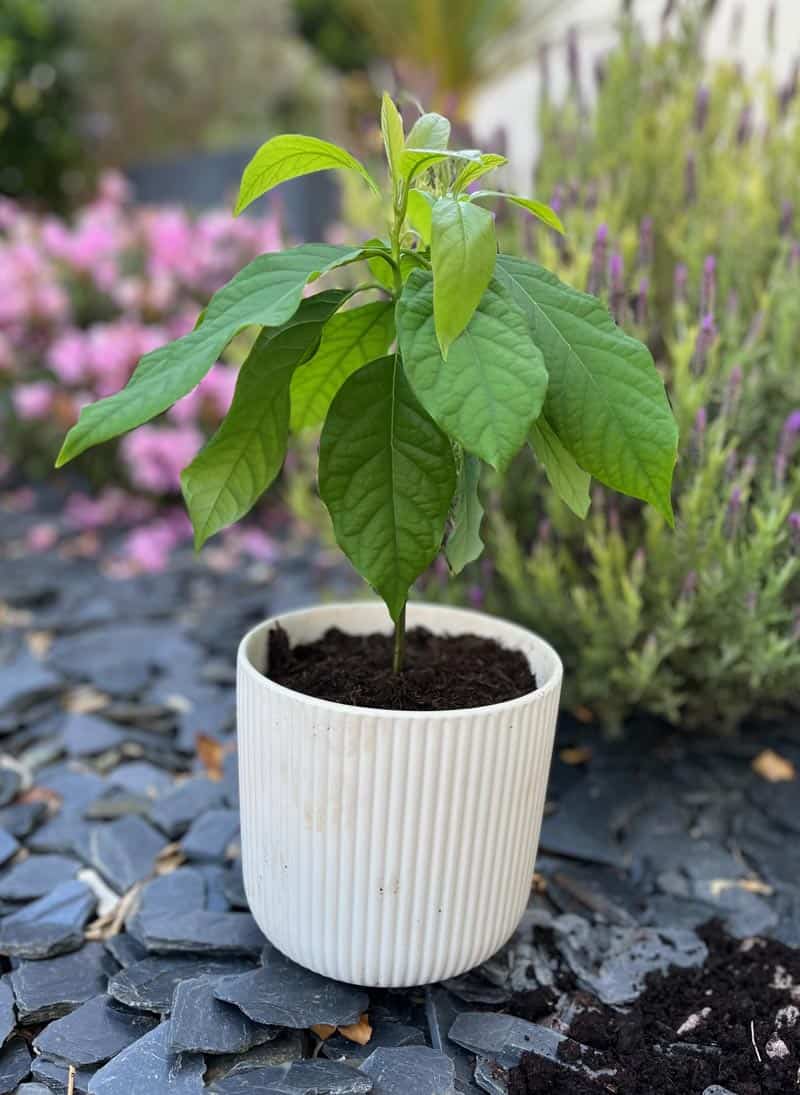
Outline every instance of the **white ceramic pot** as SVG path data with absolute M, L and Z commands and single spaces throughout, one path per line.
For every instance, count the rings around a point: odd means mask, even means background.
M 330 604 L 279 616 L 252 629 L 241 642 L 238 658 L 238 737 L 244 882 L 251 910 L 262 931 L 278 949 L 303 966 L 333 978 L 365 986 L 410 986 L 449 978 L 483 962 L 515 931 L 528 901 L 544 805 L 562 678 L 561 659 L 546 642 L 522 627 L 476 612 L 434 605 L 408 605 L 408 627 L 421 625 L 437 633 L 469 633 L 492 638 L 527 655 L 539 687 L 524 697 L 481 708 L 440 712 L 401 712 L 344 705 L 309 697 L 270 681 L 263 674 L 269 630 L 279 621 L 293 643 L 315 640 L 333 625 L 351 634 L 392 630 L 382 603 Z

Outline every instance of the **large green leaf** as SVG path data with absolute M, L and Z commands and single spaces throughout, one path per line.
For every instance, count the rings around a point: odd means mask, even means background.
M 493 198 L 504 199 L 524 209 L 553 229 L 563 235 L 565 231 L 563 224 L 555 211 L 545 203 L 535 200 L 499 191 L 483 190 L 470 195 L 472 201 L 487 198 Z
M 233 279 L 212 297 L 201 325 L 192 332 L 144 356 L 124 389 L 83 409 L 78 422 L 68 433 L 57 460 L 57 467 L 62 465 L 89 448 L 134 428 L 163 412 L 200 382 L 236 332 L 247 325 L 276 326 L 282 324 L 297 311 L 305 283 L 322 273 L 360 256 L 361 252 L 342 247 L 317 244 L 309 244 L 286 251 L 261 255 L 242 269 Z
M 329 142 L 313 137 L 294 134 L 287 134 L 274 137 L 261 146 L 245 168 L 234 213 L 239 214 L 253 201 L 284 181 L 325 170 L 338 169 L 353 170 L 363 178 L 375 193 L 379 194 L 379 188 L 364 166 L 347 151 Z
M 384 600 L 394 621 L 400 617 L 411 585 L 433 560 L 441 545 L 455 482 L 455 470 L 450 442 L 420 406 L 407 381 L 398 355 L 389 356 L 358 369 L 345 383 L 333 401 L 321 436 L 319 470 L 320 493 L 331 515 L 337 541 L 360 574 L 374 587 Z
M 381 116 L 381 128 L 387 160 L 389 165 L 391 175 L 396 185 L 401 176 L 401 165 L 405 144 L 404 132 L 402 118 L 394 102 L 388 93 L 384 92 L 382 97 Z
M 479 495 L 479 490 L 481 463 L 478 458 L 469 454 L 464 454 L 459 471 L 452 517 L 452 529 L 445 543 L 445 553 L 451 572 L 456 575 L 483 553 L 484 545 L 480 533 L 484 512 Z
M 528 323 L 502 284 L 493 278 L 468 326 L 452 346 L 446 361 L 442 358 L 434 329 L 432 278 L 428 272 L 416 271 L 411 274 L 397 308 L 398 337 L 406 373 L 419 400 L 439 425 L 465 448 L 496 468 L 504 469 L 526 441 L 531 425 L 541 410 L 547 386 L 547 373 L 539 350 L 533 343 Z
M 296 313 L 282 328 L 262 330 L 239 372 L 232 405 L 219 428 L 181 476 L 183 494 L 195 530 L 195 544 L 198 549 L 208 538 L 246 514 L 278 474 L 285 456 L 289 429 L 291 380 L 296 368 L 313 355 L 319 343 L 324 325 L 348 295 L 347 291 L 338 290 L 319 294 L 303 302 Z
M 548 421 L 578 464 L 605 485 L 651 503 L 672 523 L 671 486 L 677 452 L 678 430 L 667 399 L 663 383 L 647 347 L 618 328 L 604 306 L 595 298 L 566 286 L 558 278 L 534 263 L 504 255 L 498 258 L 497 270 L 528 317 L 535 342 L 542 348 L 550 377 L 545 410 Z
M 320 345 L 313 357 L 293 375 L 291 390 L 291 429 L 298 430 L 320 424 L 324 419 L 334 396 L 343 383 L 357 368 L 386 354 L 394 337 L 394 307 L 392 301 L 378 301 L 344 311 L 333 317 L 324 328 Z
M 493 274 L 496 257 L 496 240 L 493 216 L 485 210 L 452 197 L 442 197 L 432 206 L 431 239 L 431 256 L 433 272 L 433 301 L 436 333 L 443 356 L 447 357 L 450 346 L 468 324 Z
M 411 148 L 418 148 L 436 150 L 446 150 L 449 142 L 451 130 L 451 125 L 448 119 L 437 113 L 424 113 L 417 119 L 409 133 L 406 144 Z
M 551 486 L 570 509 L 580 518 L 585 518 L 590 506 L 590 495 L 589 490 L 591 478 L 577 463 L 561 442 L 543 414 L 533 423 L 530 436 L 531 445 L 538 460 L 542 464 Z
M 432 224 L 432 210 L 435 199 L 427 192 L 412 188 L 408 191 L 407 208 L 407 215 L 412 226 L 419 234 L 425 247 L 430 244 Z

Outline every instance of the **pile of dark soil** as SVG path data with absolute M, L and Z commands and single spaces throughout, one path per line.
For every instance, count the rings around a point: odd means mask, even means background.
M 701 1095 L 708 1086 L 719 1085 L 739 1095 L 789 1095 L 800 1090 L 800 951 L 774 941 L 760 939 L 739 941 L 729 938 L 715 922 L 701 931 L 710 953 L 701 969 L 674 969 L 667 975 L 650 976 L 645 992 L 625 1014 L 597 1004 L 574 1019 L 569 1032 L 574 1041 L 602 1052 L 604 1068 L 615 1070 L 616 1075 L 588 1078 L 528 1053 L 509 1075 L 508 1095 Z
M 524 654 L 504 648 L 495 641 L 471 635 L 439 636 L 423 628 L 414 628 L 407 633 L 405 665 L 400 674 L 392 672 L 392 636 L 376 634 L 353 636 L 332 627 L 317 641 L 291 647 L 286 632 L 279 627 L 270 632 L 266 675 L 277 683 L 304 694 L 331 701 L 358 706 L 411 711 L 434 711 L 480 707 L 518 698 L 536 689 L 536 682 Z

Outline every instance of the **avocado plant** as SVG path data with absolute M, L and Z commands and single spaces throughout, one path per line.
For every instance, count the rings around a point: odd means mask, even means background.
M 182 474 L 182 489 L 199 547 L 212 535 L 246 515 L 282 468 L 290 433 L 322 427 L 319 454 L 319 489 L 342 551 L 385 601 L 395 626 L 394 669 L 402 669 L 408 590 L 442 548 L 454 573 L 481 553 L 480 462 L 503 472 L 521 448 L 530 444 L 556 493 L 581 518 L 588 512 L 590 478 L 652 504 L 672 523 L 670 491 L 679 437 L 662 382 L 647 347 L 619 329 L 598 299 L 573 289 L 533 261 L 498 253 L 491 204 L 509 200 L 560 233 L 561 221 L 549 206 L 526 197 L 475 187 L 484 176 L 507 162 L 501 155 L 450 148 L 451 124 L 440 113 L 421 113 L 406 136 L 401 116 L 389 94 L 383 94 L 381 125 L 389 171 L 387 235 L 351 247 L 312 243 L 256 257 L 213 296 L 191 333 L 143 356 L 124 390 L 84 408 L 65 440 L 56 465 L 154 418 L 196 387 L 234 336 L 248 326 L 259 330 L 240 372 L 228 416 Z M 235 213 L 286 180 L 330 168 L 353 171 L 377 194 L 380 188 L 362 163 L 334 143 L 302 135 L 281 135 L 264 143 L 244 171 Z M 357 262 L 370 270 L 363 283 L 305 295 L 308 283 Z

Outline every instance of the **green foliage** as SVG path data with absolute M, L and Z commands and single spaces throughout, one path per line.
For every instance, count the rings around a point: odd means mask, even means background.
M 63 206 L 72 194 L 79 177 L 82 149 L 77 130 L 77 33 L 74 20 L 66 7 L 41 0 L 3 0 L 0 10 L 0 146 L 3 152 L 0 167 L 0 193 L 45 201 L 50 208 Z
M 159 414 L 197 385 L 237 332 L 250 325 L 262 328 L 240 373 L 231 409 L 214 437 L 184 472 L 183 487 L 198 545 L 247 512 L 279 473 L 291 431 L 322 423 L 318 485 L 341 549 L 385 601 L 396 624 L 395 667 L 399 669 L 408 590 L 443 548 L 454 572 L 480 555 L 483 509 L 478 495 L 481 460 L 502 471 L 527 442 L 543 406 L 548 414 L 548 469 L 578 510 L 585 485 L 569 460 L 629 493 L 651 500 L 669 516 L 669 491 L 677 434 L 646 347 L 619 331 L 597 301 L 568 287 L 532 263 L 497 255 L 494 217 L 461 191 L 467 169 L 491 170 L 499 160 L 474 150 L 450 150 L 448 121 L 435 113 L 420 116 L 407 138 L 395 103 L 384 94 L 380 117 L 390 177 L 391 217 L 387 236 L 353 249 L 315 244 L 259 256 L 214 295 L 193 332 L 144 357 L 124 390 L 85 409 L 65 440 L 58 464 Z M 341 148 L 315 138 L 290 135 L 274 138 L 262 146 L 244 172 L 237 211 L 283 181 L 318 170 L 347 168 L 378 189 L 362 165 Z M 345 265 L 365 261 L 376 279 L 347 292 L 326 291 L 302 300 L 306 284 Z M 346 299 L 363 290 L 381 293 L 379 299 L 339 312 Z M 546 206 L 513 197 L 554 226 L 561 222 Z M 409 203 L 421 233 L 407 224 Z M 396 332 L 398 348 L 387 356 Z
M 683 440 L 672 492 L 676 527 L 672 532 L 662 514 L 594 487 L 588 522 L 576 520 L 589 504 L 588 459 L 573 445 L 565 457 L 552 447 L 548 424 L 567 432 L 570 423 L 550 418 L 550 402 L 558 384 L 553 349 L 541 342 L 550 375 L 547 401 L 530 434 L 533 451 L 514 463 L 505 477 L 484 476 L 491 503 L 483 529 L 493 567 L 485 561 L 448 586 L 448 598 L 483 597 L 492 610 L 525 622 L 556 644 L 565 662 L 565 701 L 578 713 L 616 731 L 633 711 L 648 712 L 680 726 L 714 732 L 797 707 L 800 654 L 800 374 L 800 248 L 794 207 L 800 158 L 800 110 L 796 82 L 775 89 L 764 77 L 752 86 L 726 64 L 705 67 L 691 22 L 676 36 L 649 46 L 629 22 L 618 50 L 611 56 L 592 112 L 573 94 L 562 103 L 546 102 L 542 120 L 545 137 L 537 190 L 555 194 L 570 235 L 566 241 L 514 221 L 499 232 L 504 249 L 526 242 L 540 261 L 574 284 L 593 286 L 627 330 L 651 345 Z M 758 133 L 747 133 L 748 103 L 762 120 Z M 638 348 L 623 360 L 630 369 L 644 352 Z M 653 403 L 668 420 L 661 396 L 653 386 Z M 615 406 L 633 407 L 633 389 Z

